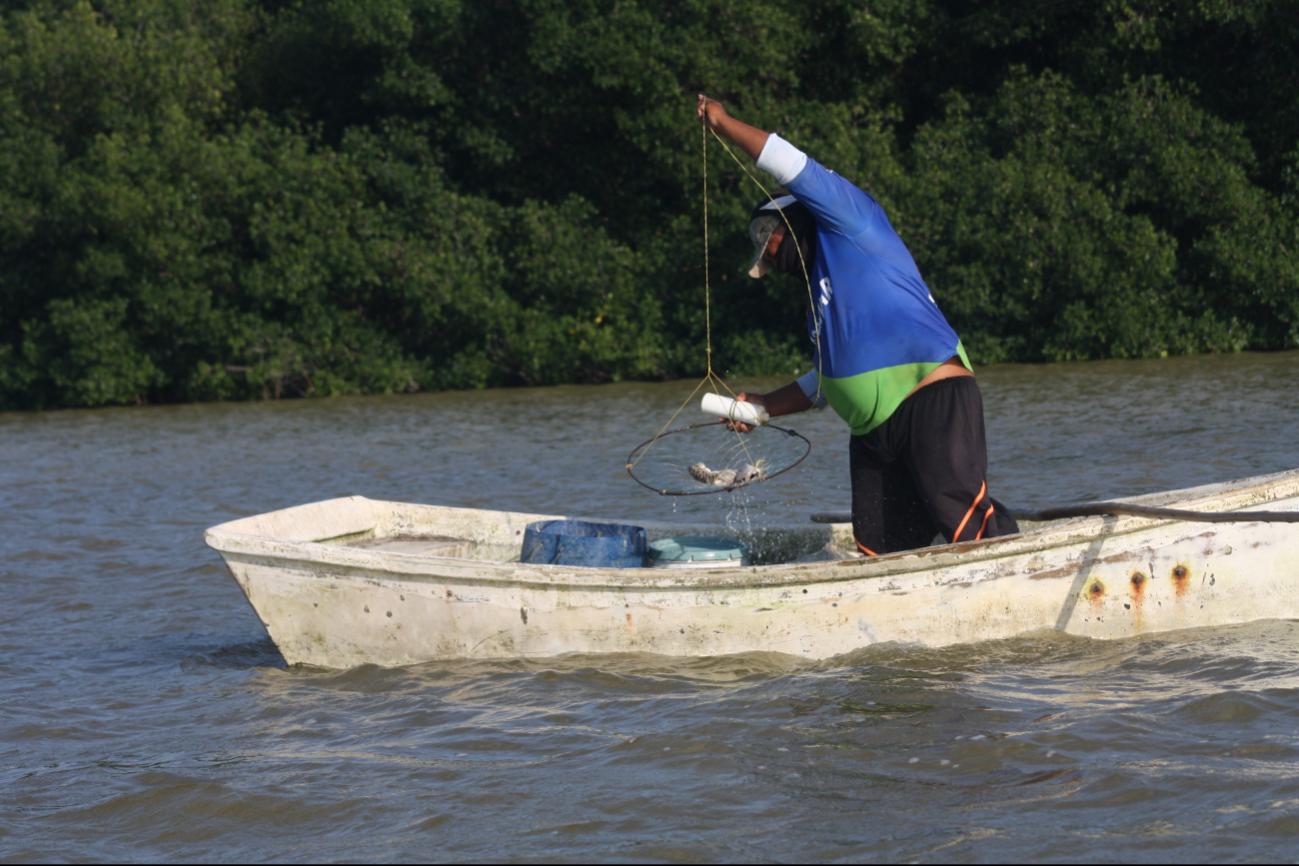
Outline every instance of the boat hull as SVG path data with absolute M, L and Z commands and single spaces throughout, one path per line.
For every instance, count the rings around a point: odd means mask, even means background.
M 1051 629 L 1103 640 L 1179 629 L 1299 616 L 1299 526 L 1257 522 L 1206 524 L 1136 518 L 1092 518 L 1047 526 L 1012 537 L 859 560 L 692 571 L 564 568 L 390 552 L 345 546 L 355 536 L 443 535 L 506 548 L 529 520 L 555 517 L 381 503 L 356 497 L 313 504 L 214 527 L 207 533 L 287 661 L 338 668 L 364 663 L 399 665 L 440 659 L 550 656 L 565 653 L 647 652 L 699 656 L 770 650 L 818 660 L 886 640 L 940 647 Z M 1174 494 L 1130 500 L 1212 510 L 1299 509 L 1299 471 Z M 808 526 L 761 531 L 746 541 L 773 557 L 814 550 L 849 531 L 846 527 Z M 651 537 L 699 533 L 701 527 L 649 526 Z

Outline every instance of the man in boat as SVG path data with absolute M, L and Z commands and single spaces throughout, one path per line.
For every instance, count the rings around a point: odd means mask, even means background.
M 720 103 L 700 95 L 696 112 L 703 123 L 738 146 L 783 187 L 754 207 L 748 228 L 756 253 L 748 275 L 757 279 L 773 269 L 805 279 L 813 298 L 807 324 L 815 349 L 812 370 L 792 384 L 766 394 L 739 394 L 739 399 L 762 404 L 772 418 L 830 405 L 850 426 L 853 533 L 862 553 L 873 555 L 928 546 L 938 533 L 949 542 L 982 539 L 1018 532 L 1013 516 L 988 494 L 986 444 L 981 395 L 963 345 L 939 309 L 910 254 L 874 198 L 779 137 L 732 118 Z

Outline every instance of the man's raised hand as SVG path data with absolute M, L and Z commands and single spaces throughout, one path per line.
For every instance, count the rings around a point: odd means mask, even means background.
M 702 94 L 698 94 L 697 116 L 709 129 L 720 130 L 724 121 L 729 116 L 720 102 L 709 98 Z
M 756 160 L 764 147 L 768 137 L 768 133 L 742 122 L 730 116 L 720 102 L 698 94 L 697 116 L 706 127 L 727 138 L 737 145 L 752 159 Z

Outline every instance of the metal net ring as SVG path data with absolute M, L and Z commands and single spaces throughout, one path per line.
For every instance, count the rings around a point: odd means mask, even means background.
M 788 471 L 801 463 L 811 451 L 811 442 L 794 430 L 768 424 L 757 427 L 747 434 L 725 430 L 726 421 L 714 421 L 667 431 L 635 447 L 627 458 L 626 469 L 634 481 L 661 495 L 684 496 L 712 494 L 733 491 L 769 480 Z M 704 482 L 692 474 L 696 461 L 712 463 L 707 469 L 719 476 L 729 469 L 752 468 L 758 474 L 745 480 Z M 712 435 L 714 430 L 725 432 L 725 436 Z

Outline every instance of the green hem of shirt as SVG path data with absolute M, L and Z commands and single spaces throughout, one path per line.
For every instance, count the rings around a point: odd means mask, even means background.
M 821 387 L 830 405 L 849 425 L 853 435 L 864 435 L 887 421 L 920 381 L 944 363 L 946 358 L 941 361 L 897 365 L 841 379 L 821 377 Z M 972 371 L 972 366 L 962 344 L 958 342 L 956 353 L 964 366 Z

